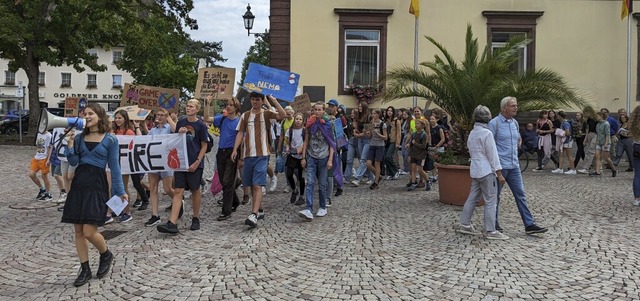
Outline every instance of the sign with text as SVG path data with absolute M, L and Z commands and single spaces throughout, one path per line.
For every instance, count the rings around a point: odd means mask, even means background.
M 166 135 L 147 135 L 139 136 L 117 135 L 119 145 L 120 165 L 122 174 L 131 174 L 163 172 L 168 171 L 188 171 L 188 166 L 186 138 L 186 134 L 170 134 Z
M 299 74 L 274 68 L 269 67 L 254 63 L 250 63 L 246 73 L 245 79 L 242 87 L 247 90 L 253 92 L 257 92 L 266 95 L 273 95 L 275 98 L 284 100 L 293 103 L 300 77 Z
M 66 132 L 65 128 L 54 128 L 52 131 L 52 144 L 53 150 L 61 161 L 67 161 L 65 151 L 65 147 L 68 143 L 67 139 L 63 137 Z M 75 134 L 77 136 L 81 135 L 82 131 L 76 129 Z
M 176 89 L 169 89 L 158 87 L 139 85 L 133 85 L 126 82 L 120 104 L 121 107 L 137 105 L 139 107 L 154 110 L 158 110 L 163 108 L 170 112 L 178 113 L 179 109 L 180 90 Z
M 151 113 L 151 110 L 143 108 L 141 108 L 137 106 L 128 106 L 124 107 L 120 107 L 118 108 L 113 112 L 117 112 L 122 110 L 126 111 L 128 116 L 130 120 L 145 120 L 147 116 Z
M 202 68 L 198 70 L 198 79 L 196 83 L 195 94 L 195 99 L 203 99 L 209 95 L 213 99 L 227 99 L 233 97 L 235 78 L 235 68 Z
M 84 110 L 86 107 L 88 103 L 86 98 L 82 97 L 67 97 L 65 99 L 64 116 L 67 117 L 78 117 L 80 113 L 81 114 L 84 114 Z
M 312 105 L 311 101 L 307 93 L 303 94 L 295 97 L 293 103 L 291 103 L 291 106 L 297 114 L 298 112 L 303 113 L 304 117 L 307 118 L 309 117 L 313 108 Z

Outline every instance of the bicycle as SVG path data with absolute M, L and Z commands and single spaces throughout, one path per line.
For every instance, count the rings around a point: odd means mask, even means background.
M 531 149 L 523 150 L 521 147 L 518 151 L 519 153 L 518 157 L 520 166 L 521 173 L 525 171 L 528 167 L 529 163 L 530 160 L 534 160 L 534 163 L 537 159 L 537 153 L 535 149 Z

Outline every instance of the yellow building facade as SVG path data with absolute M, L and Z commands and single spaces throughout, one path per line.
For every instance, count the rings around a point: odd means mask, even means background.
M 606 107 L 613 111 L 627 106 L 627 20 L 620 19 L 621 1 L 617 0 L 421 0 L 418 21 L 418 62 L 431 61 L 438 50 L 423 37 L 430 36 L 442 44 L 458 61 L 463 57 L 466 26 L 470 24 L 481 46 L 499 47 L 510 35 L 523 34 L 534 40 L 522 52 L 518 70 L 530 68 L 549 68 L 561 74 L 587 102 L 598 108 Z M 366 84 L 375 82 L 388 70 L 401 65 L 413 66 L 415 19 L 409 12 L 410 0 L 271 0 L 271 66 L 299 73 L 301 90 L 310 93 L 312 100 L 337 99 L 348 107 L 356 106 L 356 98 L 348 93 L 344 86 L 354 82 Z M 631 109 L 638 104 L 638 38 L 636 15 L 632 19 L 631 34 L 632 56 L 631 67 Z M 390 103 L 398 108 L 412 105 L 411 98 Z M 425 106 L 426 100 L 418 100 L 418 106 Z

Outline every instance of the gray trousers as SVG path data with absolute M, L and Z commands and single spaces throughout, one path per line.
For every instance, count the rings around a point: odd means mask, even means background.
M 590 166 L 592 165 L 595 154 L 595 148 L 597 143 L 596 138 L 596 133 L 592 132 L 590 132 L 585 139 L 584 144 L 585 157 L 582 163 L 582 168 L 578 168 L 576 165 L 576 169 L 584 169 L 589 170 Z
M 489 174 L 481 178 L 472 178 L 472 181 L 469 195 L 464 205 L 460 221 L 462 225 L 471 225 L 471 218 L 477 204 L 482 198 L 485 202 L 484 209 L 484 231 L 489 232 L 495 231 L 496 217 L 497 191 L 498 189 L 497 178 L 495 174 Z

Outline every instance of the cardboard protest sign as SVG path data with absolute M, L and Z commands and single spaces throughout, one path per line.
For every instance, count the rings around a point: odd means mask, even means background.
M 299 112 L 304 114 L 305 118 L 308 118 L 313 108 L 311 101 L 307 93 L 304 93 L 304 94 L 297 96 L 294 98 L 294 102 L 290 104 L 292 108 L 293 108 L 295 112 Z
M 195 94 L 195 99 L 203 99 L 209 95 L 213 99 L 226 99 L 231 98 L 234 90 L 235 76 L 235 68 L 202 68 L 198 70 L 198 79 L 196 83 Z
M 257 92 L 266 95 L 273 95 L 275 98 L 284 100 L 293 103 L 300 77 L 300 75 L 295 73 L 265 66 L 254 63 L 250 63 L 246 73 L 245 79 L 242 87 L 248 91 Z
M 180 90 L 176 89 L 169 89 L 158 87 L 139 85 L 133 85 L 129 83 L 125 83 L 120 105 L 121 107 L 138 105 L 138 107 L 156 110 L 163 108 L 170 112 L 179 112 L 179 106 Z
M 115 112 L 117 112 L 122 110 L 126 111 L 130 120 L 145 120 L 148 115 L 150 114 L 151 110 L 143 108 L 139 108 L 138 106 L 127 106 L 125 107 L 120 107 L 115 110 Z
M 76 117 L 80 115 L 78 114 L 83 114 L 88 102 L 86 98 L 72 97 L 67 97 L 66 99 L 65 97 L 64 116 L 67 117 Z

